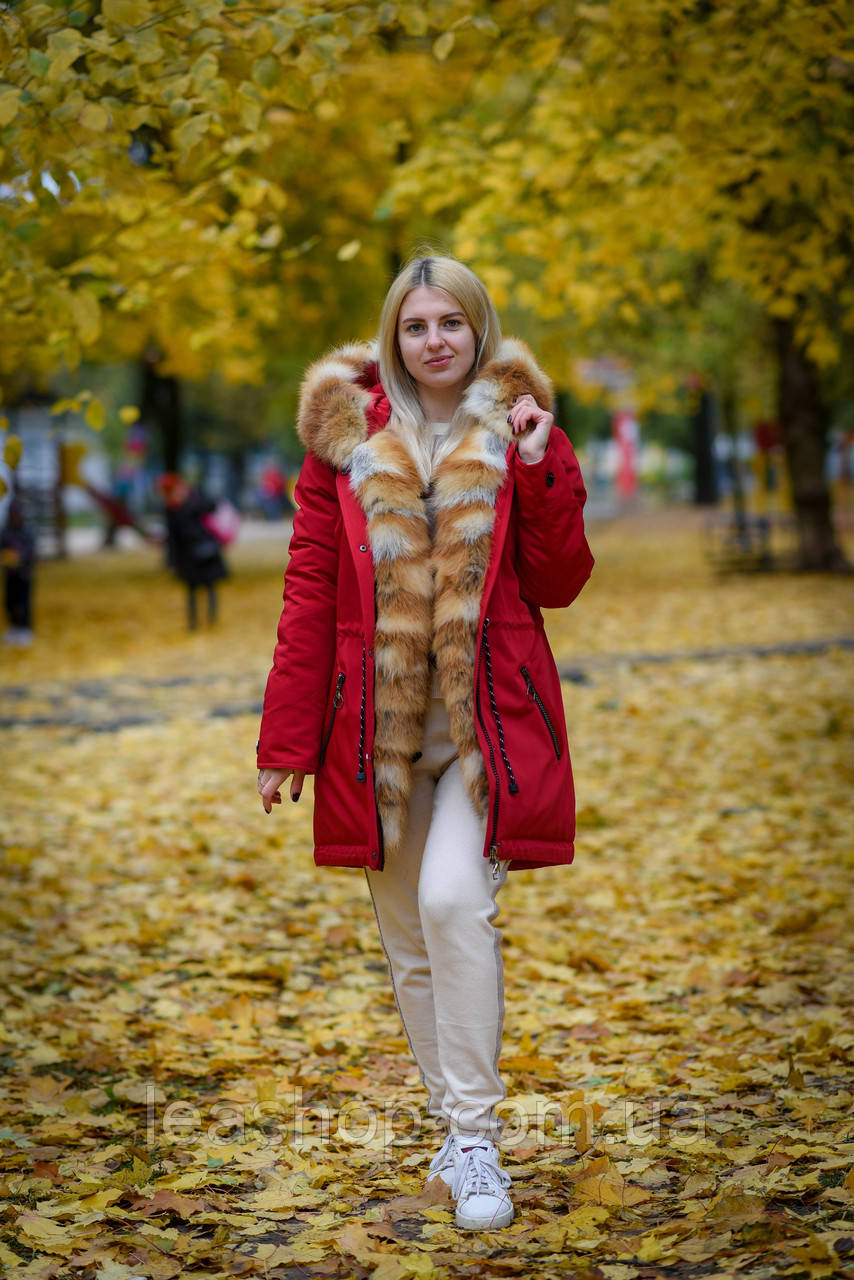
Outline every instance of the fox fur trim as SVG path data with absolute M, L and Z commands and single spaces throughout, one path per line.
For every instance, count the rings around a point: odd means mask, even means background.
M 431 687 L 430 652 L 434 652 L 440 686 L 467 790 L 478 813 L 486 815 L 489 787 L 476 733 L 474 677 L 483 586 L 490 558 L 497 497 L 507 475 L 506 453 L 513 436 L 507 417 L 515 397 L 530 392 L 541 406 L 552 408 L 552 386 L 523 342 L 505 338 L 495 358 L 483 367 L 465 390 L 450 429 L 465 428 L 459 444 L 437 464 L 429 500 L 408 446 L 394 423 L 370 435 L 366 413 L 372 397 L 366 383 L 376 357 L 374 344 L 354 344 L 338 349 L 308 369 L 301 391 L 297 429 L 304 446 L 336 470 L 349 473 L 350 485 L 365 514 L 374 566 L 376 607 L 374 776 L 386 856 L 394 856 L 403 838 L 412 781 L 412 759 L 420 749 Z M 428 500 L 435 525 L 432 541 L 428 521 Z

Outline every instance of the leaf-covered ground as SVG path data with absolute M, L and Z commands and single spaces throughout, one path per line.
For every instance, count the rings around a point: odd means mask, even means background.
M 458 1233 L 446 1201 L 422 1196 L 424 1170 L 438 1140 L 420 1116 L 424 1098 L 398 1023 L 364 881 L 358 873 L 313 870 L 308 802 L 265 816 L 254 794 L 253 740 L 278 609 L 283 544 L 274 538 L 237 548 L 217 630 L 185 636 L 181 595 L 148 549 L 40 567 L 36 646 L 2 654 L 3 1040 L 0 1264 L 10 1276 L 121 1280 L 178 1277 L 593 1277 L 854 1276 L 852 856 L 854 649 L 854 581 L 777 576 L 716 580 L 704 564 L 697 520 L 688 514 L 627 519 L 592 529 L 596 574 L 572 610 L 548 619 L 564 683 L 579 798 L 579 846 L 573 868 L 514 874 L 502 895 L 507 1004 L 503 1067 L 509 1090 L 505 1163 L 513 1176 L 518 1218 L 505 1232 Z M 766 653 L 800 643 L 806 652 Z

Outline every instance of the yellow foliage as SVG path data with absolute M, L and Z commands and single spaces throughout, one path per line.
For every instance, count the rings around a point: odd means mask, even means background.
M 85 420 L 88 425 L 95 430 L 102 430 L 105 424 L 105 412 L 103 404 L 98 400 L 93 398 L 86 407 L 85 414 Z
M 821 368 L 839 367 L 845 353 L 838 334 L 852 331 L 853 299 L 839 288 L 854 270 L 850 245 L 850 192 L 854 183 L 854 123 L 850 64 L 839 43 L 852 18 L 848 0 L 832 0 L 818 8 L 804 0 L 773 10 L 767 7 L 687 6 L 668 0 L 651 7 L 624 0 L 598 5 L 560 2 L 532 23 L 523 20 L 517 0 L 506 0 L 490 8 L 501 30 L 486 68 L 474 84 L 469 111 L 454 106 L 395 179 L 396 208 L 403 214 L 424 206 L 454 220 L 456 248 L 487 277 L 515 254 L 525 276 L 545 281 L 539 295 L 526 284 L 515 299 L 541 319 L 556 318 L 555 296 L 564 303 L 566 330 L 606 347 L 622 337 L 640 360 L 644 349 L 628 334 L 646 320 L 696 315 L 697 300 L 685 286 L 696 271 L 727 286 L 730 314 L 793 318 L 808 355 Z M 721 351 L 720 363 L 731 380 L 755 358 L 736 338 L 725 347 L 717 317 L 708 315 L 697 337 Z M 696 360 L 697 342 L 664 356 L 687 371 Z M 541 69 L 523 77 L 520 67 Z
M 7 466 L 13 470 L 17 468 L 21 458 L 23 450 L 22 442 L 19 437 L 13 434 L 8 434 L 5 438 L 3 446 L 3 460 Z

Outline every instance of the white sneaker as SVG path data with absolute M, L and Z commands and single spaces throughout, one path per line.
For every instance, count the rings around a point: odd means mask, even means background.
M 448 1134 L 440 1150 L 431 1162 L 426 1180 L 428 1182 L 437 1177 L 441 1178 L 449 1188 L 453 1186 L 455 1153 L 453 1134 Z
M 514 1219 L 514 1209 L 507 1191 L 511 1184 L 510 1176 L 500 1168 L 498 1151 L 494 1143 L 486 1138 L 471 1139 L 458 1135 L 454 1142 L 454 1155 L 452 1193 L 457 1202 L 456 1223 L 461 1229 L 476 1230 L 497 1229 L 508 1225 Z

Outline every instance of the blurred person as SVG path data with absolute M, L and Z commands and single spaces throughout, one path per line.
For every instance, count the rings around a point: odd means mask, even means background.
M 429 1097 L 429 1111 L 447 1135 L 427 1174 L 449 1185 L 461 1229 L 507 1226 L 515 1214 L 495 1143 L 502 1129 L 495 1107 L 507 1094 L 497 1071 L 504 1009 L 496 896 L 511 869 L 569 863 L 573 857 L 574 797 L 559 679 L 539 608 L 567 606 L 580 591 L 593 566 L 583 527 L 584 486 L 572 446 L 553 425 L 551 384 L 522 342 L 501 339 L 498 317 L 481 281 L 459 261 L 439 256 L 416 258 L 397 276 L 385 299 L 376 343 L 351 344 L 310 367 L 302 385 L 297 430 L 307 451 L 295 494 L 297 506 L 273 667 L 268 678 L 257 757 L 257 789 L 268 814 L 289 778 L 291 800 L 298 801 L 306 774 L 315 774 L 314 838 L 316 864 L 365 868 L 400 1015 Z
M 217 613 L 216 583 L 227 576 L 221 541 L 206 526 L 205 520 L 215 512 L 215 502 L 189 486 L 183 478 L 174 473 L 166 473 L 160 478 L 159 485 L 165 504 L 167 551 L 168 564 L 187 587 L 187 617 L 189 630 L 196 630 L 198 623 L 196 592 L 200 588 L 205 588 L 207 597 L 207 621 L 210 626 L 216 621 Z
M 276 461 L 271 461 L 262 470 L 259 483 L 259 495 L 265 514 L 269 520 L 281 519 L 287 513 L 290 504 L 287 497 L 285 473 Z
M 3 636 L 3 643 L 12 646 L 28 647 L 33 641 L 32 616 L 32 596 L 36 557 L 36 534 L 26 518 L 20 495 L 13 494 L 7 510 L 6 524 L 0 538 L 0 562 L 3 566 L 4 582 L 4 604 L 9 626 Z

